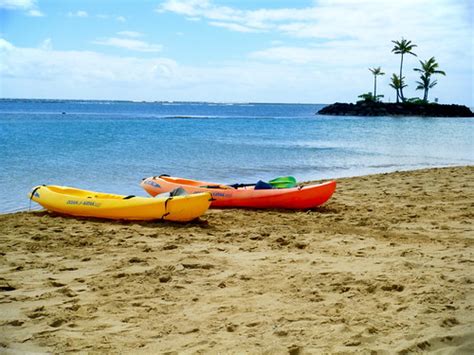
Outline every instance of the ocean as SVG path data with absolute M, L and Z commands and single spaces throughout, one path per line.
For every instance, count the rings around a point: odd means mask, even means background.
M 300 181 L 337 178 L 402 170 L 474 164 L 474 120 L 470 118 L 372 117 L 325 116 L 315 114 L 324 105 L 308 104 L 216 103 L 40 100 L 14 100 L 2 99 L 0 106 L 0 214 L 31 208 L 28 194 L 32 187 L 42 184 L 66 185 L 86 189 L 128 195 L 147 195 L 138 185 L 143 177 L 165 174 L 225 183 L 246 183 L 267 180 L 280 176 L 293 175 Z

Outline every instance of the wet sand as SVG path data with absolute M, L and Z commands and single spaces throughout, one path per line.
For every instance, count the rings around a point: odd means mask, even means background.
M 335 195 L 324 207 L 302 212 L 231 210 L 210 210 L 197 222 L 182 225 L 164 222 L 142 223 L 71 218 L 43 212 L 25 212 L 0 216 L 0 353 L 33 352 L 175 353 L 264 353 L 271 354 L 350 353 L 354 352 L 379 354 L 400 352 L 474 353 L 474 260 L 473 256 L 474 166 L 403 172 L 339 179 Z

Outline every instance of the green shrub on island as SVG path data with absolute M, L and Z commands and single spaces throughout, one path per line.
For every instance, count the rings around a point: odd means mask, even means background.
M 357 103 L 364 102 L 380 102 L 379 98 L 381 98 L 385 96 L 383 95 L 378 95 L 374 96 L 371 91 L 370 92 L 359 95 L 358 97 L 362 99 L 362 100 L 357 101 Z

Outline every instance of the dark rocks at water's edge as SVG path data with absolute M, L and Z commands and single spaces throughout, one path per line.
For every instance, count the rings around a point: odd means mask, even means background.
M 474 117 L 474 113 L 466 106 L 454 104 L 450 105 L 430 103 L 429 104 L 401 103 L 388 103 L 363 101 L 356 104 L 348 103 L 336 103 L 327 106 L 320 110 L 317 114 L 326 115 L 357 116 L 418 116 L 441 117 Z

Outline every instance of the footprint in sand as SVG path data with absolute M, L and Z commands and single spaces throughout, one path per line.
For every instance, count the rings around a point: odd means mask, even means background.
M 447 318 L 442 321 L 441 324 L 442 327 L 452 327 L 456 325 L 460 324 L 460 323 L 456 318 L 452 317 L 448 318 Z
M 400 292 L 404 290 L 404 286 L 402 285 L 397 284 L 393 284 L 391 285 L 387 285 L 381 286 L 381 289 L 385 291 L 393 291 Z

